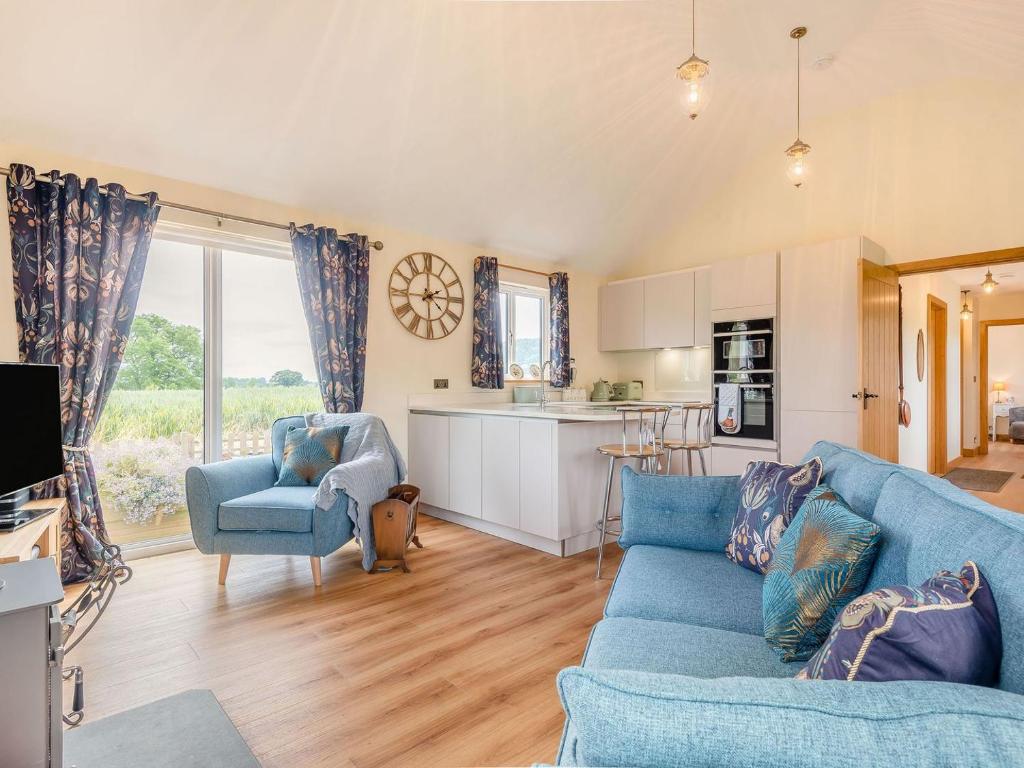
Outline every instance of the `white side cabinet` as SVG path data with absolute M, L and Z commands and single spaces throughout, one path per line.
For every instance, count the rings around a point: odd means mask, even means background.
M 672 273 L 646 278 L 642 281 L 644 294 L 644 323 L 643 344 L 645 348 L 661 348 L 692 347 L 694 343 L 695 317 L 694 308 L 694 271 Z
M 558 539 L 557 479 L 555 473 L 557 465 L 556 456 L 556 424 L 548 421 L 523 419 L 519 421 L 519 527 L 522 531 L 549 539 Z
M 450 481 L 450 509 L 461 514 L 480 519 L 482 512 L 482 424 L 479 418 L 453 415 L 449 417 L 450 453 L 449 471 Z
M 644 284 L 642 279 L 608 284 L 599 288 L 599 342 L 601 351 L 621 351 L 642 349 L 644 345 Z
M 482 467 L 481 476 L 482 488 L 487 490 L 483 495 L 481 516 L 483 520 L 516 529 L 520 528 L 520 455 L 519 442 L 520 420 L 502 417 L 481 417 L 482 431 Z
M 421 489 L 421 502 L 443 508 L 450 508 L 450 436 L 449 417 L 443 415 L 412 413 L 410 417 L 409 442 L 409 481 Z
M 774 450 L 764 450 L 742 446 L 720 445 L 712 445 L 712 474 L 716 476 L 723 476 L 742 475 L 750 461 L 778 461 L 778 453 Z

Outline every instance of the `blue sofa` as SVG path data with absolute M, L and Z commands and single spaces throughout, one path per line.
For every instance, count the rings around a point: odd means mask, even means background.
M 281 465 L 285 434 L 290 426 L 305 426 L 304 416 L 295 416 L 276 420 L 271 431 L 272 453 L 189 467 L 186 473 L 186 497 L 194 540 L 201 553 L 221 555 L 220 584 L 225 582 L 231 554 L 301 555 L 310 557 L 314 585 L 321 586 L 320 558 L 333 552 L 352 538 L 353 524 L 348 514 L 348 496 L 341 492 L 330 510 L 317 509 L 312 501 L 317 487 L 274 487 Z
M 941 568 L 957 570 L 966 559 L 976 561 L 992 587 L 1000 615 L 1004 652 L 997 689 L 946 683 L 900 682 L 793 681 L 803 663 L 782 663 L 762 636 L 762 577 L 728 561 L 723 553 L 738 501 L 738 477 L 642 476 L 623 469 L 623 531 L 619 542 L 626 551 L 606 604 L 605 617 L 594 628 L 580 666 L 562 670 L 557 684 L 567 718 L 557 763 L 569 766 L 841 766 L 1024 765 L 1024 516 L 991 506 L 939 479 L 836 444 L 820 442 L 809 452 L 823 461 L 824 477 L 857 511 L 882 526 L 884 540 L 865 591 L 892 584 L 918 584 Z

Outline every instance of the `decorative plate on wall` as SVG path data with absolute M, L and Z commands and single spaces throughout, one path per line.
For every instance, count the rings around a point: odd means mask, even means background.
M 463 316 L 465 297 L 460 279 L 454 269 L 446 260 L 432 253 L 418 252 L 407 255 L 395 265 L 389 280 L 389 299 L 394 315 L 407 331 L 423 339 L 432 340 L 444 338 L 455 330 Z
M 917 371 L 917 377 L 920 383 L 924 381 L 925 373 L 925 344 L 924 331 L 920 328 L 917 337 L 916 363 Z

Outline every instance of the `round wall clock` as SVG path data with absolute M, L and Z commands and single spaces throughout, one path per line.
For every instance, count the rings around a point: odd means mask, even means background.
M 406 330 L 418 337 L 430 340 L 444 338 L 455 330 L 463 316 L 465 298 L 461 282 L 454 268 L 441 257 L 427 252 L 416 252 L 405 257 L 394 267 L 389 280 L 389 297 L 393 313 Z

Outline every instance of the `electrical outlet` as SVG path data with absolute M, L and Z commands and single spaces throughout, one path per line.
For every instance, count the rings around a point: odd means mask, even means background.
M 433 382 L 434 389 L 448 389 L 449 384 L 447 379 L 434 379 Z

